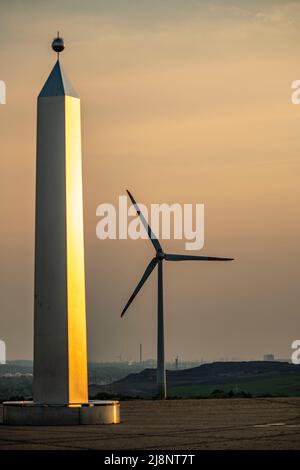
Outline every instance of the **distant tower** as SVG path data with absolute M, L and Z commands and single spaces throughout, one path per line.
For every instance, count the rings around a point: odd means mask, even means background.
M 140 355 L 140 363 L 141 365 L 143 361 L 142 354 L 142 345 L 140 342 L 140 351 L 139 349 Z
M 122 353 L 118 354 L 120 355 L 115 356 L 118 360 L 119 358 L 119 362 L 122 362 Z
M 80 100 L 63 71 L 59 57 L 38 97 L 37 118 L 36 195 L 35 266 L 34 337 L 34 401 L 38 403 L 58 404 L 88 403 L 86 327 L 84 256 L 82 181 L 81 140 Z M 64 41 L 59 36 L 52 42 L 52 48 L 59 54 L 64 48 Z
M 175 370 L 178 370 L 179 366 L 179 359 L 178 354 L 175 359 Z

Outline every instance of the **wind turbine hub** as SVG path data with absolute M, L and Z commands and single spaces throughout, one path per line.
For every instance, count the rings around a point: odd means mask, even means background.
M 158 251 L 156 255 L 156 256 L 158 260 L 162 260 L 165 259 L 165 253 L 162 251 Z

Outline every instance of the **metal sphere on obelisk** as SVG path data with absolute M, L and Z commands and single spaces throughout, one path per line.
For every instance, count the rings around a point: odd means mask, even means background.
M 65 44 L 63 38 L 60 37 L 58 31 L 57 35 L 56 39 L 55 37 L 52 43 L 52 48 L 55 52 L 59 53 L 63 51 L 65 48 Z
M 33 402 L 5 403 L 4 424 L 45 425 L 90 424 L 115 423 L 119 422 L 119 403 L 115 401 L 89 402 L 88 392 L 86 321 L 83 212 L 80 100 L 62 68 L 58 59 L 38 96 L 37 107 L 36 195 L 34 298 L 34 359 Z M 59 54 L 64 48 L 64 40 L 57 35 L 52 44 L 52 49 Z

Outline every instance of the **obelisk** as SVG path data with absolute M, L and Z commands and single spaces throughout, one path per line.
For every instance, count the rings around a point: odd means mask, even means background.
M 59 61 L 59 53 L 64 49 L 64 41 L 58 35 L 51 44 L 58 56 L 56 63 L 38 97 L 37 117 L 36 194 L 34 328 L 34 364 L 33 401 L 11 401 L 3 402 L 0 415 L 0 423 L 11 425 L 49 426 L 116 424 L 120 422 L 120 403 L 115 400 L 88 400 L 87 357 L 84 251 L 81 143 L 80 100 L 67 78 Z
M 85 289 L 83 213 L 81 139 L 80 100 L 66 76 L 59 59 L 59 53 L 64 49 L 64 41 L 58 36 L 51 45 L 58 55 L 57 61 L 38 97 L 37 110 L 36 198 L 35 260 L 34 331 L 34 386 L 33 397 L 35 403 L 66 405 L 83 404 L 88 402 Z

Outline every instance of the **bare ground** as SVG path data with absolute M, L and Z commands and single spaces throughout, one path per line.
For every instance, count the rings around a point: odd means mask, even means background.
M 117 450 L 125 449 L 167 450 L 242 449 L 300 449 L 300 398 L 262 398 L 256 399 L 180 400 L 160 401 L 129 401 L 121 403 L 121 415 L 122 423 L 118 425 L 59 427 L 20 427 L 0 425 L 0 450 L 31 449 L 69 449 L 94 449 Z

